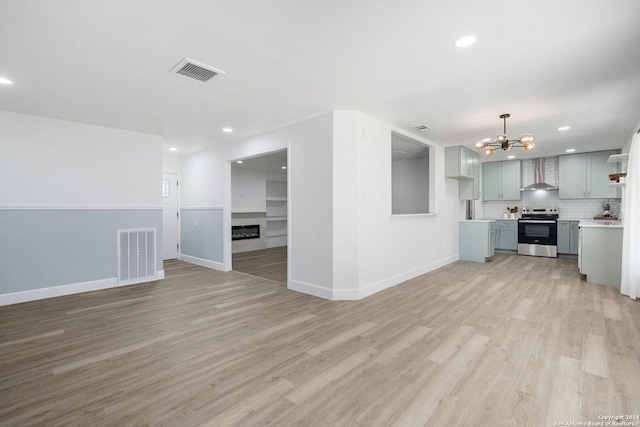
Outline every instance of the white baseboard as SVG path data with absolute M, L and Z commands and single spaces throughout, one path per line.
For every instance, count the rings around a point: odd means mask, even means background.
M 365 298 L 376 293 L 404 282 L 413 278 L 427 273 L 456 261 L 460 258 L 457 254 L 452 256 L 438 260 L 418 268 L 379 281 L 357 289 L 330 289 L 307 283 L 291 280 L 289 282 L 288 288 L 297 291 L 330 300 L 357 300 Z
M 118 287 L 164 279 L 165 275 L 164 270 L 156 271 L 156 277 L 124 282 L 118 282 L 116 277 L 92 281 L 69 284 L 17 292 L 4 294 L 0 294 L 0 306 L 8 305 L 62 296 L 92 291 Z
M 183 261 L 197 265 L 217 270 L 224 271 L 231 271 L 228 269 L 226 269 L 224 263 L 217 262 L 196 257 L 186 255 L 182 254 L 179 254 L 178 258 Z
M 411 279 L 427 273 L 449 264 L 458 260 L 460 255 L 456 254 L 456 255 L 441 259 L 420 267 L 380 281 L 370 284 L 359 289 L 359 299 L 361 299 Z
M 332 289 L 327 288 L 303 282 L 292 280 L 288 280 L 288 289 L 294 290 L 300 292 L 314 296 L 330 300 L 334 299 Z

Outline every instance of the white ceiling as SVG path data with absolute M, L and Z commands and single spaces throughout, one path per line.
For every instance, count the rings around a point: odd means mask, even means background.
M 571 147 L 581 151 L 622 147 L 640 118 L 640 0 L 488 0 L 482 1 L 372 0 L 223 0 L 58 0 L 54 1 L 1 1 L 0 6 L 0 76 L 14 80 L 13 86 L 0 86 L 0 109 L 64 119 L 161 135 L 165 138 L 165 150 L 174 145 L 183 154 L 243 138 L 334 110 L 357 110 L 444 145 L 471 145 L 480 138 L 493 137 L 502 130 L 501 113 L 511 113 L 506 129 L 512 138 L 529 131 L 537 136 L 537 155 L 556 155 Z M 185 56 L 227 72 L 203 85 L 167 72 Z M 463 50 L 452 45 L 457 37 L 470 33 L 479 37 L 476 44 Z M 428 124 L 433 130 L 422 133 L 412 130 L 418 124 Z M 571 125 L 570 131 L 558 132 L 558 126 Z M 235 129 L 231 135 L 220 131 L 227 126 Z

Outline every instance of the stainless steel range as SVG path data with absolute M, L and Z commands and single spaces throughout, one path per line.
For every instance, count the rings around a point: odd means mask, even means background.
M 558 208 L 523 208 L 522 217 L 518 221 L 518 254 L 523 255 L 547 257 L 557 257 L 557 230 Z

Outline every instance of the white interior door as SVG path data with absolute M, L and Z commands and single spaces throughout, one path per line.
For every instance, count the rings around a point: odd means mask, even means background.
M 177 174 L 171 173 L 163 173 L 163 180 L 162 184 L 163 200 L 163 260 L 174 259 L 178 258 L 178 187 Z

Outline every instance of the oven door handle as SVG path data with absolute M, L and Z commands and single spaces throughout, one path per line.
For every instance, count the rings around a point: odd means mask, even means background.
M 557 222 L 554 220 L 526 220 L 520 219 L 519 222 L 522 223 L 542 224 L 553 224 Z

